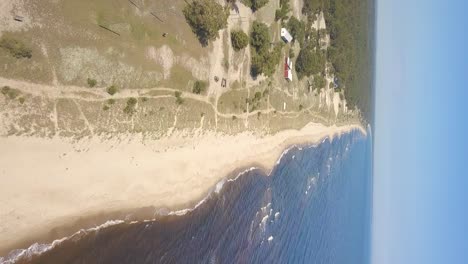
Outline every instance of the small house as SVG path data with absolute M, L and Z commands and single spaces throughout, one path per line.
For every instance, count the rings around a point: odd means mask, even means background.
M 281 28 L 281 37 L 285 43 L 288 43 L 292 41 L 293 39 L 293 38 L 289 32 L 288 32 L 286 28 Z
M 284 78 L 288 81 L 292 81 L 292 62 L 289 57 L 287 57 L 285 58 L 284 71 Z

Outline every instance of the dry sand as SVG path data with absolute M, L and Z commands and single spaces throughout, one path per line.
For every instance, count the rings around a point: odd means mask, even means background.
M 59 224 L 64 225 L 72 219 L 107 211 L 123 210 L 148 206 L 165 207 L 175 210 L 195 203 L 203 198 L 222 179 L 236 170 L 254 165 L 262 168 L 269 172 L 284 150 L 290 145 L 317 143 L 327 137 L 331 137 L 356 129 L 366 132 L 359 126 L 355 125 L 332 127 L 312 123 L 299 130 L 285 130 L 274 135 L 259 137 L 246 132 L 233 136 L 212 133 L 189 138 L 174 134 L 170 138 L 154 141 L 146 141 L 141 138 L 128 140 L 101 141 L 95 138 L 78 142 L 70 142 L 60 138 L 49 139 L 32 137 L 0 137 L 0 175 L 1 179 L 0 192 L 0 256 L 4 254 L 20 241 L 40 232 L 47 232 Z

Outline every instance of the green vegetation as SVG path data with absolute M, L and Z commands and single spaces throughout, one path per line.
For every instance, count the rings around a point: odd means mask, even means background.
M 193 87 L 192 92 L 196 94 L 200 94 L 204 92 L 205 91 L 207 86 L 207 82 L 198 80 L 194 83 Z
M 310 76 L 319 73 L 323 71 L 325 64 L 325 57 L 321 52 L 317 52 L 313 49 L 311 45 L 308 45 L 301 50 L 296 61 L 295 68 L 299 79 L 300 79 L 306 76 Z
M 280 0 L 280 9 L 277 9 L 275 13 L 275 21 L 284 20 L 288 19 L 287 18 L 287 14 L 291 11 L 289 0 Z
M 180 91 L 176 91 L 174 95 L 175 95 L 176 101 L 175 101 L 177 105 L 182 105 L 184 101 L 182 97 L 181 98 L 182 93 Z
M 31 48 L 27 47 L 25 44 L 18 40 L 10 37 L 4 36 L 3 35 L 0 39 L 0 47 L 8 51 L 14 57 L 18 59 L 25 58 L 31 58 L 32 56 L 32 52 Z
M 125 107 L 123 111 L 127 114 L 132 115 L 136 112 L 136 109 L 137 99 L 133 97 L 132 97 L 128 99 Z
M 115 102 L 115 99 L 111 98 L 106 101 L 108 105 L 112 105 L 115 104 L 116 100 Z
M 280 62 L 282 45 L 280 44 L 274 46 L 272 51 L 270 47 L 271 43 L 271 37 L 267 25 L 256 21 L 253 22 L 251 35 L 250 39 L 252 59 L 251 66 L 251 73 L 254 77 L 259 75 L 263 73 L 267 76 L 271 77 L 275 71 L 278 64 Z
M 106 90 L 109 95 L 113 95 L 117 93 L 118 91 L 117 87 L 113 85 L 111 86 L 109 86 Z
M 87 83 L 90 88 L 92 88 L 96 86 L 97 82 L 95 79 L 87 78 Z
M 20 104 L 24 104 L 25 100 L 25 98 L 23 97 L 21 97 L 17 100 L 19 100 Z
M 323 88 L 325 88 L 326 84 L 326 81 L 324 77 L 320 74 L 319 74 L 315 76 L 314 77 L 314 87 L 318 89 L 319 90 Z
M 242 0 L 242 1 L 246 6 L 250 7 L 253 12 L 257 11 L 259 9 L 264 6 L 268 3 L 268 0 Z
M 225 9 L 219 4 L 213 0 L 197 0 L 199 1 L 194 1 L 188 4 L 184 7 L 183 12 L 187 22 L 191 26 L 192 30 L 197 36 L 199 40 L 202 45 L 206 46 L 210 40 L 216 39 L 219 35 L 218 31 L 226 27 L 227 25 L 227 19 L 229 14 L 227 9 Z
M 141 97 L 141 101 L 143 102 L 147 102 L 148 100 L 148 98 L 146 97 Z
M 102 109 L 105 111 L 109 110 L 110 108 L 108 105 L 104 105 Z
M 301 45 L 304 43 L 305 35 L 305 27 L 306 27 L 304 22 L 297 19 L 296 17 L 292 16 L 287 23 L 286 27 L 290 33 L 293 38 L 293 41 L 298 41 Z
M 344 88 L 345 95 L 347 99 L 349 107 L 353 107 L 357 104 L 365 112 L 370 110 L 372 73 L 371 66 L 372 64 L 370 56 L 372 52 L 369 29 L 370 26 L 368 14 L 370 1 L 366 0 L 349 0 L 345 1 L 333 0 L 328 0 L 329 2 L 325 11 L 325 18 L 329 30 L 331 41 L 331 46 L 328 50 L 328 59 L 333 65 L 340 83 L 340 88 Z
M 248 35 L 241 30 L 234 30 L 232 31 L 231 32 L 231 40 L 232 46 L 234 49 L 234 50 L 238 51 L 244 48 L 248 45 L 249 41 L 249 39 Z
M 8 86 L 3 86 L 1 90 L 1 93 L 6 97 L 13 100 L 14 99 L 15 99 L 21 94 L 19 90 L 11 88 Z

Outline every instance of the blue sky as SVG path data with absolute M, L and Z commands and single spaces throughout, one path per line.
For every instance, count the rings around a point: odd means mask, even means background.
M 468 263 L 468 90 L 468 1 L 446 0 L 378 0 L 377 13 L 376 83 L 374 183 L 372 241 L 372 263 L 384 264 L 417 263 Z

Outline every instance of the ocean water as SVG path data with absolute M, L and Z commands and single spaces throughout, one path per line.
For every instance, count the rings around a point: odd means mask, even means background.
M 159 216 L 154 220 L 135 222 L 115 221 L 94 229 L 84 231 L 50 245 L 37 245 L 25 251 L 18 251 L 3 260 L 14 259 L 19 263 L 334 263 L 361 264 L 369 262 L 369 242 L 372 181 L 371 174 L 371 136 L 366 136 L 357 130 L 330 141 L 327 139 L 315 146 L 292 147 L 285 152 L 270 175 L 264 175 L 260 170 L 253 168 L 242 173 L 235 179 L 222 182 L 199 206 L 192 210 Z

